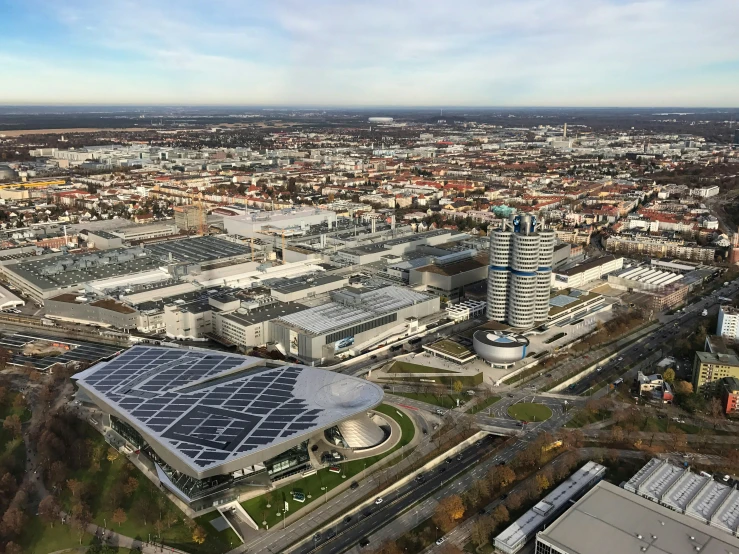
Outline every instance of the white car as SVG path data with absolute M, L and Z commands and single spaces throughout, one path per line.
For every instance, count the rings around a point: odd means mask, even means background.
M 436 540 L 436 545 L 441 545 L 445 540 L 445 538 L 443 537 L 440 538 Z
M 378 497 L 375 501 L 376 506 L 377 505 L 382 504 L 383 500 L 383 498 L 382 497 Z

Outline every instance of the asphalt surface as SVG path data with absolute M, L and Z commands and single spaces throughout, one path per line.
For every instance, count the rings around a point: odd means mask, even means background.
M 414 480 L 382 497 L 380 505 L 376 503 L 366 507 L 352 517 L 348 516 L 330 529 L 314 536 L 313 540 L 293 551 L 298 554 L 307 554 L 311 553 L 324 554 L 343 552 L 374 532 L 386 525 L 396 517 L 398 513 L 410 507 L 432 491 L 450 483 L 459 475 L 478 462 L 483 455 L 494 448 L 495 442 L 492 437 L 487 437 L 465 449 L 457 456 L 453 456 L 433 470 L 425 473 L 423 481 Z
M 678 339 L 690 335 L 694 330 L 691 325 L 695 320 L 705 318 L 701 314 L 704 309 L 708 310 L 709 316 L 717 314 L 717 306 L 723 302 L 718 297 L 729 297 L 739 290 L 739 279 L 692 304 L 686 307 L 686 311 L 662 317 L 663 326 L 658 328 L 648 335 L 622 350 L 618 356 L 602 365 L 602 370 L 594 372 L 575 383 L 573 388 L 561 391 L 565 394 L 579 395 L 584 393 L 593 386 L 607 379 L 612 382 L 621 377 L 627 379 L 635 375 L 635 371 L 624 372 L 624 368 L 628 367 L 644 359 L 652 353 L 672 347 Z

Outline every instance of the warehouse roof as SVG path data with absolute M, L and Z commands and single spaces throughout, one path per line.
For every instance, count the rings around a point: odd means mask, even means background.
M 723 554 L 739 551 L 739 540 L 733 536 L 605 482 L 600 482 L 571 508 L 544 531 L 537 534 L 540 538 L 565 552 L 597 552 L 601 554 L 639 554 L 646 552 L 657 554 L 694 554 L 699 551 L 703 554 Z

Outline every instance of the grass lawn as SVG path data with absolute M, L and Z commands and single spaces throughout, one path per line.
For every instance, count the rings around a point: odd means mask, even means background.
M 468 412 L 470 414 L 476 414 L 488 408 L 498 401 L 502 398 L 497 396 L 492 396 L 474 405 Z
M 580 428 L 592 423 L 596 423 L 609 418 L 611 414 L 611 411 L 596 412 L 594 413 L 587 410 L 581 410 L 564 426 L 567 428 Z
M 320 469 L 316 474 L 308 476 L 268 493 L 248 500 L 241 504 L 254 520 L 260 526 L 266 521 L 270 528 L 279 523 L 283 516 L 277 516 L 287 500 L 289 509 L 288 515 L 317 500 L 323 500 L 327 491 L 332 489 L 341 483 L 348 481 L 385 457 L 411 442 L 415 433 L 415 427 L 408 417 L 398 410 L 391 406 L 383 404 L 374 409 L 395 420 L 401 428 L 401 441 L 387 453 L 360 460 L 354 460 L 338 464 L 343 468 L 343 473 L 331 473 L 328 468 Z M 305 502 L 301 503 L 293 500 L 292 491 L 301 491 L 305 496 Z M 325 486 L 327 490 L 320 490 Z
M 451 371 L 439 368 L 401 361 L 397 361 L 386 371 L 389 373 L 407 373 L 411 374 L 416 373 L 455 373 Z
M 491 554 L 495 551 L 491 544 L 485 544 L 482 548 L 478 550 L 476 546 L 471 541 L 466 543 L 463 550 L 467 553 L 474 554 Z
M 522 421 L 535 422 L 545 421 L 553 415 L 551 411 L 546 405 L 535 403 L 518 403 L 509 407 L 508 412 L 509 416 Z
M 446 409 L 450 409 L 457 406 L 456 399 L 460 399 L 460 405 L 464 404 L 466 399 L 463 395 L 447 394 L 443 394 L 439 396 L 433 393 L 405 393 L 397 392 L 396 395 L 438 406 Z

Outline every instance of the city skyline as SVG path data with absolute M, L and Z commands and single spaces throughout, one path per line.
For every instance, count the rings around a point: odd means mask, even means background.
M 310 5 L 289 1 L 265 5 L 224 0 L 215 3 L 129 0 L 102 3 L 72 0 L 61 5 L 43 0 L 0 0 L 0 30 L 5 38 L 0 53 L 5 72 L 0 104 L 194 105 L 397 106 L 580 106 L 585 107 L 672 106 L 735 107 L 739 82 L 739 40 L 732 26 L 739 16 L 739 5 L 728 0 L 639 2 L 609 0 L 554 2 L 549 0 L 490 3 L 470 0 L 450 5 L 409 2 L 397 7 L 389 2 L 326 2 Z

